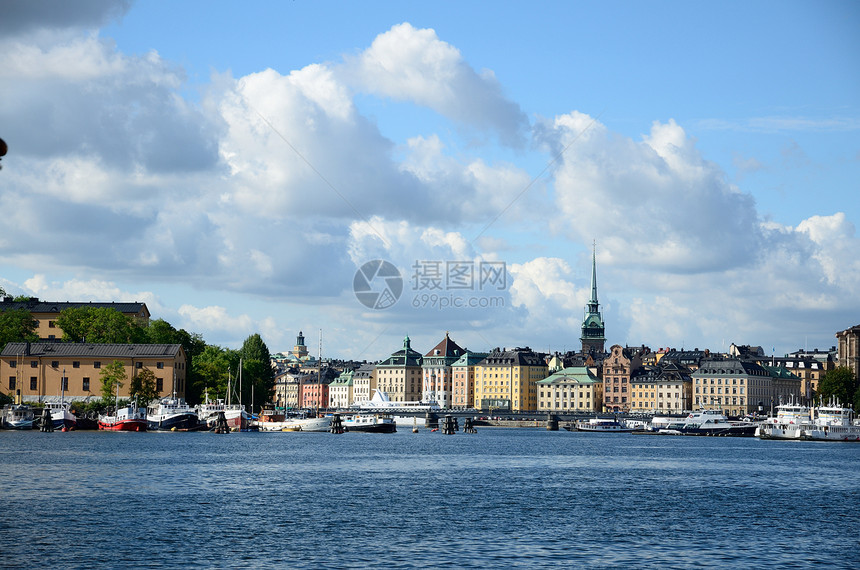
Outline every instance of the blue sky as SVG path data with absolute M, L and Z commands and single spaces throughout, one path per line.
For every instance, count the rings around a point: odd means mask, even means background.
M 860 177 L 860 9 L 856 2 L 497 2 L 344 2 L 90 2 L 6 2 L 0 40 L 8 64 L 0 72 L 0 135 L 10 147 L 0 172 L 0 208 L 9 212 L 0 231 L 0 283 L 8 292 L 58 300 L 145 300 L 154 314 L 223 346 L 238 346 L 247 335 L 260 331 L 272 351 L 289 349 L 300 329 L 315 347 L 322 329 L 325 354 L 362 359 L 380 359 L 400 347 L 405 333 L 425 353 L 446 333 L 472 350 L 528 345 L 541 350 L 575 349 L 590 284 L 591 244 L 596 242 L 599 293 L 610 343 L 725 350 L 730 342 L 760 345 L 776 352 L 835 345 L 834 332 L 860 323 L 860 262 L 857 257 Z M 374 258 L 388 260 L 401 270 L 404 287 L 397 305 L 369 310 L 353 294 L 355 270 Z M 476 270 L 505 265 L 504 288 L 425 287 L 431 266 Z M 476 307 L 429 308 L 442 301 Z

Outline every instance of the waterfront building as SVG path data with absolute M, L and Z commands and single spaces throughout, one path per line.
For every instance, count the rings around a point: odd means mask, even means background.
M 292 409 L 299 407 L 299 394 L 300 390 L 302 373 L 296 368 L 292 367 L 277 375 L 275 382 L 275 402 L 276 406 Z
M 860 324 L 836 333 L 836 337 L 838 341 L 837 353 L 838 357 L 837 365 L 840 367 L 847 367 L 853 372 L 855 379 L 860 378 Z
M 327 407 L 329 400 L 329 381 L 323 373 L 322 378 L 318 372 L 314 372 L 302 376 L 298 394 L 299 398 L 300 407 L 307 409 L 318 409 Z
M 145 303 L 135 302 L 57 302 L 41 301 L 35 297 L 25 301 L 13 301 L 11 297 L 0 297 L 0 312 L 8 310 L 23 309 L 28 311 L 37 322 L 36 333 L 40 339 L 45 340 L 62 339 L 63 332 L 56 324 L 57 319 L 63 310 L 73 308 L 111 308 L 135 320 L 136 323 L 144 327 L 148 325 L 150 317 L 150 313 Z
M 661 365 L 644 367 L 635 372 L 631 378 L 630 385 L 630 408 L 631 412 L 668 414 L 678 414 L 691 409 L 692 395 L 692 378 L 690 369 L 668 360 Z
M 376 374 L 376 364 L 363 363 L 354 371 L 353 378 L 353 402 L 357 402 L 368 401 L 372 398 L 374 391 L 377 387 Z
M 376 376 L 377 388 L 386 393 L 392 402 L 417 401 L 421 399 L 422 383 L 422 355 L 411 348 L 411 342 L 408 336 L 404 338 L 403 348 L 393 354 L 388 358 L 376 364 Z
M 753 412 L 770 413 L 782 402 L 796 401 L 800 394 L 801 380 L 782 367 L 764 367 L 754 362 L 727 358 L 714 358 L 702 362 L 700 368 L 693 373 L 693 406 L 720 410 L 727 416 L 740 417 Z
M 475 409 L 474 390 L 476 365 L 487 357 L 489 353 L 477 353 L 466 350 L 464 354 L 455 362 L 451 365 L 453 390 L 452 399 L 452 407 L 458 409 Z
M 329 385 L 329 398 L 328 407 L 334 409 L 347 409 L 353 402 L 354 370 L 344 371 L 333 381 Z
M 641 353 L 639 349 L 623 347 L 617 344 L 610 347 L 610 353 L 603 361 L 603 399 L 604 411 L 611 412 L 630 412 L 630 380 L 633 373 L 641 368 Z
M 780 366 L 785 368 L 801 380 L 801 384 L 798 396 L 798 403 L 809 405 L 813 402 L 813 399 L 818 389 L 818 385 L 825 372 L 835 366 L 832 360 L 823 362 L 810 356 L 786 356 L 773 358 L 768 360 L 775 366 Z
M 586 307 L 586 311 L 581 328 L 581 342 L 582 352 L 585 354 L 593 352 L 598 353 L 603 353 L 605 344 L 605 326 L 599 308 L 597 293 L 596 262 L 596 253 L 593 249 L 591 289 L 591 296 Z
M 603 385 L 600 379 L 584 366 L 566 368 L 557 371 L 545 379 L 536 382 L 538 394 L 538 411 L 566 413 L 601 411 L 603 403 Z
M 445 337 L 435 347 L 425 354 L 422 360 L 422 402 L 436 402 L 441 408 L 451 408 L 453 392 L 452 364 L 458 360 L 466 352 L 451 339 L 446 331 Z
M 44 342 L 30 343 L 10 342 L 0 351 L 0 381 L 4 390 L 12 396 L 20 395 L 22 402 L 43 402 L 65 400 L 88 400 L 101 397 L 101 381 L 100 372 L 103 367 L 116 361 L 122 362 L 127 379 L 119 389 L 119 397 L 128 397 L 132 378 L 142 370 L 150 370 L 155 377 L 156 389 L 160 397 L 171 395 L 175 392 L 178 397 L 185 398 L 187 370 L 187 358 L 183 347 L 178 344 L 103 344 Z
M 475 406 L 483 410 L 498 411 L 537 411 L 537 381 L 544 379 L 547 375 L 547 365 L 543 355 L 533 352 L 529 347 L 506 350 L 496 349 L 475 366 Z

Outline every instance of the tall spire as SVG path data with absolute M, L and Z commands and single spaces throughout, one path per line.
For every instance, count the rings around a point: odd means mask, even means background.
M 593 310 L 597 311 L 596 310 L 598 305 L 597 294 L 596 260 L 596 240 L 593 244 L 592 269 L 591 288 L 592 288 L 591 297 L 589 303 L 589 309 L 591 312 L 593 304 Z
M 599 308 L 597 293 L 596 262 L 596 242 L 593 243 L 592 266 L 592 277 L 591 281 L 592 289 L 591 296 L 586 308 L 586 313 L 582 325 L 582 333 L 580 339 L 582 343 L 582 351 L 586 353 L 592 350 L 603 352 L 605 343 L 605 328 Z

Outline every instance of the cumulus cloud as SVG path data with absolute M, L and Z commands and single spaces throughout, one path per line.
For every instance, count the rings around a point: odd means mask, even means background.
M 355 61 L 349 58 L 343 72 L 355 84 L 365 91 L 425 106 L 461 124 L 496 133 L 505 144 L 520 146 L 524 143 L 524 132 L 528 125 L 527 118 L 517 104 L 505 98 L 500 85 L 491 71 L 476 72 L 465 60 L 457 48 L 439 39 L 433 29 L 417 29 L 408 23 L 402 23 L 377 37 L 369 48 L 360 54 Z

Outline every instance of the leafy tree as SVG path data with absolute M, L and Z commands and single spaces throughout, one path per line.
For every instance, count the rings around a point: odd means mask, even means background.
M 25 309 L 8 309 L 10 310 L 0 311 L 0 351 L 9 342 L 34 342 L 38 340 L 38 335 L 35 333 L 38 323 L 31 313 Z
M 207 345 L 203 351 L 193 359 L 189 373 L 194 379 L 194 390 L 196 394 L 202 394 L 207 391 L 211 398 L 226 398 L 227 390 L 228 376 L 232 376 L 233 385 L 230 391 L 234 394 L 233 398 L 238 398 L 237 374 L 240 355 L 239 351 L 227 349 L 212 345 Z
M 855 396 L 857 392 L 857 379 L 849 367 L 842 366 L 831 370 L 827 371 L 819 383 L 818 390 L 819 401 L 826 404 L 833 396 L 844 405 L 855 402 Z
M 13 302 L 28 302 L 32 299 L 29 295 L 25 295 L 21 294 L 23 295 L 18 295 L 13 298 Z
M 74 307 L 62 310 L 56 321 L 57 326 L 63 330 L 63 340 L 77 342 L 126 344 L 131 343 L 145 343 L 146 334 L 132 317 L 125 315 L 111 307 Z
M 121 361 L 115 361 L 110 364 L 102 368 L 100 372 L 100 377 L 102 385 L 101 393 L 103 401 L 108 402 L 112 402 L 116 396 L 119 387 L 122 387 L 127 379 L 124 366 Z
M 207 347 L 201 335 L 194 333 L 190 333 L 183 329 L 177 329 L 163 319 L 157 319 L 150 322 L 144 330 L 146 339 L 141 342 L 153 344 L 178 344 L 182 345 L 187 357 L 186 398 L 189 402 L 199 402 L 202 391 L 205 386 L 195 374 L 194 361 Z
M 242 394 L 243 402 L 251 402 L 252 390 L 254 397 L 253 404 L 264 402 L 269 402 L 274 398 L 275 372 L 271 365 L 269 350 L 258 333 L 247 338 L 244 342 L 241 351 L 243 370 L 243 381 Z
M 154 400 L 158 398 L 159 394 L 156 388 L 156 379 L 154 374 L 151 370 L 144 368 L 131 379 L 130 388 L 130 397 L 137 400 L 139 405 L 145 406 Z

